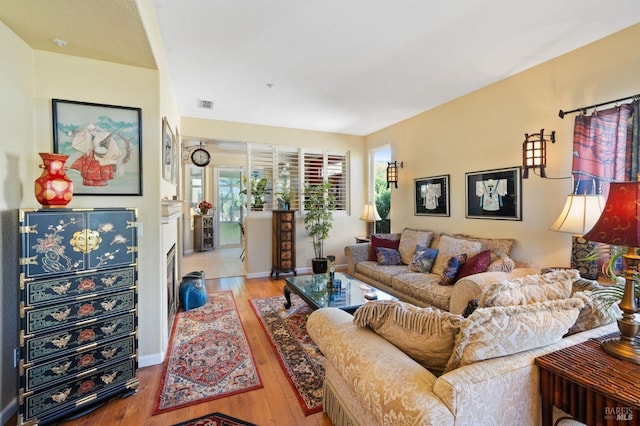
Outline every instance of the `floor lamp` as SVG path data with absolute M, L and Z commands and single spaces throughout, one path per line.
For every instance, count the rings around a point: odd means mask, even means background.
M 635 319 L 635 315 L 638 311 L 635 299 L 635 277 L 640 259 L 636 251 L 640 245 L 640 182 L 612 182 L 610 185 L 608 198 L 602 214 L 592 229 L 584 235 L 584 239 L 615 245 L 628 247 L 628 252 L 622 256 L 625 262 L 625 283 L 624 292 L 619 306 L 623 313 L 622 317 L 617 321 L 621 337 L 605 340 L 602 344 L 602 349 L 610 355 L 640 365 L 640 344 L 636 341 L 636 336 L 640 330 L 640 324 Z

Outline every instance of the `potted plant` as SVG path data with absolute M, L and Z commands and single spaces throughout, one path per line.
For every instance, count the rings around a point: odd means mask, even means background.
M 251 181 L 251 196 L 252 200 L 251 205 L 251 210 L 257 211 L 265 209 L 264 208 L 265 195 L 267 195 L 271 192 L 266 188 L 267 184 L 267 178 L 262 178 L 258 179 L 252 178 Z M 244 178 L 245 188 L 240 192 L 245 195 L 247 195 L 246 178 Z
M 333 213 L 335 206 L 335 199 L 330 190 L 331 186 L 330 182 L 325 182 L 321 184 L 309 184 L 305 185 L 304 197 L 305 195 L 304 206 L 305 209 L 304 220 L 305 229 L 308 231 L 311 238 L 314 251 L 314 257 L 312 260 L 312 266 L 314 274 L 325 273 L 327 269 L 327 260 L 324 256 L 323 249 L 324 242 L 328 237 L 332 227 Z
M 289 210 L 290 209 L 291 201 L 293 197 L 293 193 L 290 189 L 286 191 L 280 192 L 277 193 L 279 201 L 281 201 L 283 209 L 285 210 Z

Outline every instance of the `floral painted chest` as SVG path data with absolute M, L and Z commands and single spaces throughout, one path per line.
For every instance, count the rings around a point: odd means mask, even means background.
M 116 396 L 134 393 L 139 383 L 137 377 L 137 209 L 104 208 L 100 209 L 20 209 L 20 357 L 19 424 L 48 423 L 88 411 Z

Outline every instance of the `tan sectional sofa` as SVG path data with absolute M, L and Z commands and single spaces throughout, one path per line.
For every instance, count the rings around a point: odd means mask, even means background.
M 399 240 L 399 248 L 403 262 L 399 265 L 380 265 L 374 260 L 369 260 L 371 255 L 371 243 L 363 243 L 346 246 L 345 251 L 347 259 L 348 274 L 377 288 L 415 305 L 424 307 L 431 306 L 461 315 L 470 300 L 480 298 L 484 288 L 497 281 L 541 272 L 530 263 L 513 260 L 509 258 L 514 241 L 509 239 L 476 238 L 471 236 L 442 234 L 435 231 L 406 228 L 401 233 L 381 234 L 374 234 L 375 237 L 391 240 Z M 468 276 L 450 285 L 442 285 L 438 284 L 446 259 L 459 253 L 455 250 L 464 251 L 469 257 L 483 250 L 491 250 L 492 261 L 488 271 Z M 432 271 L 428 273 L 416 272 L 410 269 L 409 264 L 416 245 L 427 243 L 429 247 L 440 249 L 433 265 Z
M 335 308 L 325 308 L 312 312 L 307 323 L 307 330 L 326 358 L 323 408 L 335 425 L 492 425 L 539 425 L 541 421 L 541 403 L 539 389 L 539 373 L 535 357 L 617 331 L 614 311 L 599 316 L 593 313 L 594 304 L 589 292 L 573 284 L 571 294 L 567 293 L 567 281 L 572 276 L 557 276 L 542 274 L 521 277 L 492 284 L 477 309 L 466 318 L 433 308 L 418 308 L 403 302 L 369 302 L 353 315 Z M 452 355 L 435 370 L 425 367 L 425 363 L 434 362 L 443 351 Z M 542 292 L 547 286 L 556 290 Z

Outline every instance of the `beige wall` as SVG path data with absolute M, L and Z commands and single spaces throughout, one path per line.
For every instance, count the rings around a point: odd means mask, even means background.
M 344 246 L 354 243 L 354 236 L 364 234 L 366 226 L 359 219 L 365 199 L 364 183 L 365 163 L 364 138 L 356 136 L 237 123 L 183 117 L 181 123 L 182 134 L 192 137 L 275 145 L 291 146 L 329 150 L 348 150 L 350 154 L 350 174 L 351 186 L 350 213 L 335 212 L 333 226 L 329 238 L 325 244 L 325 254 L 335 254 L 337 264 L 345 264 Z M 251 212 L 246 222 L 245 236 L 247 245 L 246 260 L 246 269 L 249 277 L 269 275 L 271 268 L 271 217 L 269 212 Z M 304 270 L 311 267 L 313 252 L 310 240 L 304 226 L 302 216 L 297 216 L 296 226 L 297 240 L 296 252 L 297 268 Z
M 400 169 L 399 188 L 392 193 L 392 230 L 400 231 L 407 226 L 473 234 L 479 236 L 511 237 L 517 240 L 514 257 L 524 260 L 533 260 L 540 266 L 569 266 L 571 235 L 548 230 L 559 214 L 572 187 L 571 179 L 544 179 L 530 175 L 522 184 L 523 221 L 465 219 L 465 172 L 487 170 L 521 165 L 522 145 L 525 133 L 536 133 L 544 127 L 546 133 L 555 130 L 557 142 L 548 146 L 547 175 L 551 178 L 570 176 L 574 114 L 561 119 L 557 116 L 559 109 L 569 110 L 640 93 L 640 52 L 636 47 L 640 41 L 640 24 L 629 29 L 465 96 L 368 136 L 366 142 L 368 149 L 390 142 L 393 160 L 404 161 L 404 169 Z M 450 174 L 451 185 L 451 217 L 414 216 L 413 178 Z

